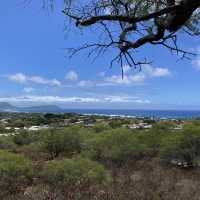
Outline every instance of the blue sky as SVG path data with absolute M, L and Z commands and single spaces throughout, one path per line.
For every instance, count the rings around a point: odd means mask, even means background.
M 0 10 L 1 15 L 0 20 L 1 27 L 0 38 L 0 101 L 8 101 L 16 105 L 22 105 L 55 104 L 68 108 L 100 108 L 157 109 L 200 109 L 200 95 L 199 91 L 200 81 L 200 56 L 194 57 L 191 61 L 183 60 L 177 61 L 177 56 L 171 56 L 171 53 L 164 49 L 147 46 L 141 49 L 139 56 L 150 57 L 153 62 L 151 65 L 145 65 L 140 73 L 124 65 L 125 73 L 124 79 L 122 81 L 120 68 L 116 65 L 111 69 L 109 63 L 111 56 L 114 56 L 113 52 L 109 52 L 106 56 L 100 57 L 94 62 L 83 53 L 71 59 L 68 58 L 65 48 L 69 47 L 78 46 L 84 41 L 89 39 L 92 40 L 96 37 L 88 31 L 81 35 L 79 30 L 73 28 L 70 33 L 65 30 L 65 16 L 60 12 L 61 8 L 57 7 L 53 13 L 49 13 L 41 9 L 41 5 L 39 0 L 33 3 L 24 5 L 22 0 L 7 0 L 2 3 Z M 184 37 L 181 32 L 181 45 L 186 49 L 192 49 L 197 52 L 200 47 L 200 38 Z

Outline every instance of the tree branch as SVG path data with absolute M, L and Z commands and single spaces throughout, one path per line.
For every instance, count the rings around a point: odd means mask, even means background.
M 62 11 L 64 14 L 76 20 L 78 20 L 77 21 L 76 25 L 87 26 L 93 25 L 99 21 L 104 21 L 102 20 L 111 21 L 118 21 L 131 23 L 135 23 L 152 19 L 153 18 L 158 17 L 160 16 L 182 8 L 184 6 L 180 5 L 175 5 L 168 7 L 156 12 L 139 17 L 133 17 L 125 15 L 106 15 L 94 16 L 88 19 L 82 19 L 79 17 L 71 15 L 70 13 L 65 10 Z

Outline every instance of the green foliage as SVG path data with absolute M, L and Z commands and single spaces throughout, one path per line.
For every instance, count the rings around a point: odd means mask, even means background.
M 160 148 L 162 144 L 163 138 L 165 138 L 166 134 L 166 132 L 155 128 L 152 129 L 147 132 L 143 131 L 145 132 L 136 133 L 138 132 L 134 133 L 137 134 L 138 142 L 144 144 L 145 144 L 146 147 L 148 147 L 148 155 L 150 155 L 154 156 L 158 153 Z
M 154 126 L 154 130 L 165 131 L 169 132 L 169 131 L 173 126 L 174 128 L 174 122 L 170 121 L 163 121 L 165 122 L 160 122 L 155 125 Z
M 13 123 L 12 121 L 12 125 L 11 123 L 12 127 L 15 127 L 22 128 L 26 125 L 25 124 L 21 119 L 17 120 L 16 119 Z
M 36 142 L 26 145 L 21 146 L 16 149 L 22 154 L 25 155 L 25 156 L 33 161 L 38 161 L 36 162 L 40 161 L 47 160 L 49 157 L 46 152 L 44 152 L 42 144 L 42 142 Z
M 101 119 L 96 123 L 94 128 L 82 128 L 78 126 L 70 126 L 67 128 L 57 126 L 57 129 L 50 129 L 34 132 L 22 132 L 18 135 L 5 137 L 0 136 L 0 156 L 0 199 L 47 199 L 51 197 L 53 199 L 79 199 L 83 200 L 94 199 L 104 199 L 108 198 L 117 199 L 134 199 L 136 194 L 142 194 L 137 199 L 143 199 L 149 191 L 149 186 L 152 185 L 150 195 L 153 194 L 152 199 L 159 199 L 160 192 L 167 189 L 169 191 L 186 173 L 170 167 L 160 165 L 160 159 L 168 163 L 185 163 L 195 166 L 200 166 L 200 120 L 186 120 L 182 130 L 175 130 L 171 128 L 182 122 L 178 121 L 162 121 L 156 122 L 152 129 L 144 130 L 131 130 L 127 128 L 112 128 L 107 124 L 108 118 Z M 147 119 L 139 119 L 135 119 L 117 120 L 117 124 L 137 123 L 143 121 L 150 123 L 155 123 Z M 52 119 L 56 118 L 61 120 L 67 116 L 49 115 L 45 117 Z M 187 180 L 191 173 L 198 174 L 198 169 L 190 172 L 185 177 Z M 34 175 L 32 165 L 29 159 L 33 160 L 34 166 Z M 178 177 L 173 177 L 175 173 Z M 43 114 L 39 117 L 43 118 Z M 147 193 L 143 194 L 147 189 Z M 159 192 L 155 194 L 155 190 Z
M 104 123 L 97 123 L 96 125 L 95 123 L 94 129 L 96 133 L 99 133 L 106 130 L 110 129 L 110 126 Z
M 90 156 L 95 159 L 114 163 L 118 165 L 120 165 L 129 160 L 137 158 L 141 158 L 144 154 L 148 152 L 148 148 L 144 143 L 140 143 L 136 135 L 126 129 L 117 129 L 110 131 L 104 132 L 103 134 L 99 135 L 88 141 L 88 145 L 87 148 L 84 153 L 89 156 Z
M 79 134 L 76 132 L 71 128 L 70 128 L 63 131 L 61 130 L 53 130 L 46 134 L 46 135 L 43 141 L 43 145 L 45 150 L 50 154 L 52 160 L 53 159 L 57 157 L 62 153 L 64 153 L 64 152 L 68 154 L 79 153 L 81 149 L 81 144 Z
M 73 153 L 80 153 L 81 149 L 81 141 L 79 132 L 79 128 L 75 127 L 73 128 L 69 128 L 65 130 L 64 131 L 64 136 L 65 148 L 65 152 L 70 154 Z
M 155 124 L 156 122 L 154 119 L 146 118 L 142 121 L 145 123 L 151 124 Z
M 171 143 L 168 143 L 161 151 L 161 158 L 163 158 L 163 160 L 167 162 L 171 162 L 172 160 L 176 160 L 182 162 L 186 162 L 187 164 L 195 166 L 195 165 L 199 165 L 200 157 L 200 130 L 199 128 L 192 127 L 185 129 L 182 133 L 182 134 L 177 137 L 174 137 L 174 140 L 171 140 Z
M 45 123 L 48 124 L 53 124 L 58 123 L 62 121 L 63 121 L 64 116 L 60 114 L 58 114 L 48 113 L 44 115 Z
M 2 137 L 1 135 L 0 140 L 0 149 L 5 150 L 12 150 L 16 149 L 16 146 L 10 137 Z
M 45 136 L 43 143 L 44 150 L 46 150 L 50 155 L 51 159 L 55 159 L 54 158 L 59 156 L 60 153 L 64 152 L 65 146 L 64 139 L 63 135 L 58 133 L 52 132 L 51 132 Z
M 19 188 L 20 187 L 25 184 L 27 184 L 30 180 L 32 176 L 32 165 L 30 161 L 28 160 L 23 156 L 8 152 L 9 151 L 0 150 L 0 187 L 1 193 L 0 195 L 6 194 L 13 193 L 17 192 Z
M 23 145 L 27 145 L 32 143 L 38 140 L 39 140 L 39 133 L 36 134 L 36 133 L 25 131 L 20 131 L 20 133 L 15 135 L 13 138 L 13 142 L 18 145 L 22 146 Z
M 113 121 L 109 122 L 109 124 L 111 127 L 112 128 L 120 128 L 122 126 L 123 122 L 124 121 L 120 120 L 114 119 L 116 120 L 111 120 Z
M 85 158 L 78 157 L 78 158 L 69 159 L 61 160 L 54 160 L 49 162 L 45 167 L 43 171 L 42 175 L 44 179 L 48 184 L 56 187 L 58 186 L 77 187 L 90 184 L 99 184 L 105 182 L 108 178 L 107 172 L 105 171 L 104 167 L 96 162 L 90 160 Z

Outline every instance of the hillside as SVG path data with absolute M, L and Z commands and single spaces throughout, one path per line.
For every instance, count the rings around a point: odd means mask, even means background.
M 20 107 L 14 106 L 11 104 L 7 102 L 0 102 L 0 112 L 62 112 L 63 110 L 59 107 L 55 105 L 42 105 L 38 106 L 24 107 Z

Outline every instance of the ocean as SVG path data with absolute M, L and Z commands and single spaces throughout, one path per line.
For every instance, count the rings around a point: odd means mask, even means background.
M 65 112 L 71 112 L 88 115 L 99 115 L 112 116 L 131 117 L 152 117 L 157 118 L 176 119 L 185 119 L 200 118 L 200 110 L 197 111 L 193 110 L 191 111 L 187 110 L 183 111 L 185 110 L 137 110 L 119 109 L 65 109 Z

